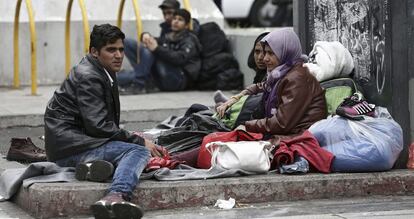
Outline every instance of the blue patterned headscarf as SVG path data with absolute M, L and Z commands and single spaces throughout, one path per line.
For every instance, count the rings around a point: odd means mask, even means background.
M 267 72 L 267 77 L 266 81 L 264 94 L 265 108 L 265 112 L 267 117 L 272 117 L 275 112 L 271 112 L 274 107 L 276 111 L 275 105 L 277 99 L 276 90 L 277 92 L 278 83 L 291 69 L 295 65 L 300 62 L 303 62 L 307 60 L 307 56 L 302 54 L 301 44 L 299 39 L 295 32 L 290 28 L 281 28 L 283 29 L 278 29 L 271 32 L 262 39 L 261 42 L 267 43 L 274 53 L 278 58 L 280 62 L 280 65 L 273 69 Z

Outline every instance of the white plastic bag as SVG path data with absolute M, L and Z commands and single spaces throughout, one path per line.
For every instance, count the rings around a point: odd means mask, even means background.
M 354 68 L 354 64 L 351 53 L 338 41 L 331 42 L 323 41 L 317 41 L 314 45 L 312 50 L 309 55 L 310 59 L 314 58 L 313 63 L 307 63 L 303 64 L 308 68 L 310 73 L 313 74 L 318 81 L 323 81 L 335 78 L 344 77 L 348 77 Z
M 402 130 L 399 124 L 394 121 L 386 108 L 380 107 L 376 107 L 376 118 L 365 116 L 365 119 L 360 121 L 349 120 L 338 116 L 329 117 L 316 123 L 309 128 L 309 130 L 319 142 L 320 146 L 334 154 L 335 158 L 332 164 L 332 171 L 337 172 L 355 172 L 378 171 L 383 171 L 391 169 L 403 148 L 403 139 Z
M 270 150 L 272 146 L 270 142 L 262 141 L 239 141 L 237 142 L 211 142 L 206 145 L 206 149 L 212 154 L 211 163 L 212 168 L 217 165 L 225 169 L 239 169 L 247 171 L 263 173 L 261 172 L 267 172 L 270 168 Z

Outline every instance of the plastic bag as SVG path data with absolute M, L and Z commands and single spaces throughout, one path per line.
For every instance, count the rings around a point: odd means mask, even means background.
M 336 155 L 331 168 L 333 172 L 355 172 L 378 171 L 382 171 L 391 169 L 403 148 L 403 141 L 402 130 L 399 124 L 394 121 L 386 108 L 380 107 L 376 107 L 376 118 L 365 116 L 365 119 L 360 121 L 349 120 L 338 116 L 329 117 L 316 123 L 309 128 L 309 130 L 319 142 L 320 146 Z

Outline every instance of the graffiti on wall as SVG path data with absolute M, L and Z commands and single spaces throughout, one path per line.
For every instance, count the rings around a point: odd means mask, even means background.
M 388 0 L 313 0 L 311 2 L 310 13 L 313 14 L 313 25 L 310 29 L 312 37 L 312 42 L 320 41 L 339 41 L 350 51 L 353 56 L 355 67 L 355 76 L 358 81 L 372 82 L 374 79 L 377 92 L 381 94 L 384 90 L 386 80 L 385 67 L 385 49 L 386 43 L 385 30 L 389 26 L 385 24 L 388 22 Z

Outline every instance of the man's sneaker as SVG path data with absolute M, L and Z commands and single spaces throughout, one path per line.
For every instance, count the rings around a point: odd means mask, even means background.
M 362 116 L 369 116 L 373 117 L 375 113 L 375 106 L 374 104 L 370 104 L 366 101 L 365 101 L 360 93 L 355 93 L 355 94 L 349 97 L 344 99 L 344 101 L 340 104 L 336 110 L 336 114 L 353 120 L 362 120 L 365 118 Z
M 28 138 L 12 138 L 11 140 L 11 144 L 7 154 L 6 159 L 10 161 L 29 162 L 37 162 L 46 161 L 47 159 L 46 154 L 44 150 L 35 146 L 31 139 L 32 138 L 26 137 Z
M 143 215 L 143 211 L 141 207 L 125 200 L 125 194 L 117 192 L 112 192 L 114 193 L 110 193 L 100 200 L 90 206 L 90 208 L 94 215 L 95 219 L 108 219 L 112 218 L 121 219 L 140 219 Z
M 81 163 L 76 166 L 75 175 L 76 179 L 80 181 L 84 181 L 87 180 L 95 182 L 103 182 L 109 179 L 112 175 L 114 171 L 114 166 L 109 162 L 102 160 L 98 160 L 88 163 Z

